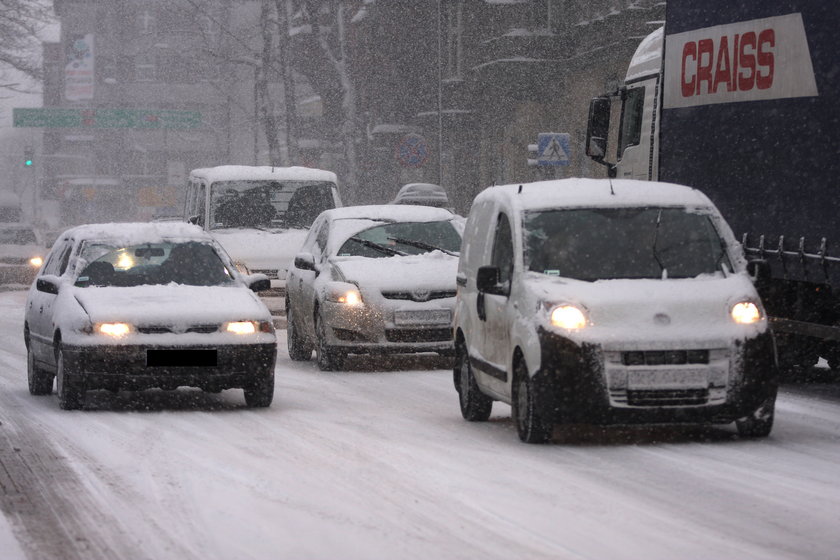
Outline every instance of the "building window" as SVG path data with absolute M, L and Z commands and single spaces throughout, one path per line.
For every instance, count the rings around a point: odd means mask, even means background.
M 153 81 L 156 79 L 157 71 L 157 66 L 154 57 L 149 55 L 145 55 L 136 57 L 134 66 L 135 70 L 135 81 Z
M 155 31 L 155 18 L 153 14 L 147 9 L 143 9 L 138 15 L 138 28 L 141 34 L 153 34 Z

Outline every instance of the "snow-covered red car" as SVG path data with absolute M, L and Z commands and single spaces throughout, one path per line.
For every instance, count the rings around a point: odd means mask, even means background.
M 242 388 L 248 406 L 267 407 L 273 400 L 276 339 L 270 313 L 254 292 L 270 287 L 266 275 L 241 275 L 218 243 L 199 227 L 184 223 L 161 222 L 140 224 L 97 224 L 74 227 L 59 236 L 29 292 L 25 313 L 24 340 L 26 345 L 29 391 L 34 395 L 50 395 L 55 377 L 59 403 L 64 410 L 83 407 L 87 389 L 138 390 L 156 387 L 167 389 L 191 386 L 214 392 L 230 388 Z
M 635 423 L 735 423 L 741 436 L 762 437 L 771 433 L 778 380 L 774 342 L 739 243 L 713 203 L 696 189 L 660 183 L 623 180 L 571 179 L 492 187 L 476 196 L 466 226 L 457 280 L 459 285 L 454 325 L 456 360 L 454 379 L 464 418 L 471 421 L 488 420 L 494 399 L 510 404 L 520 439 L 527 442 L 546 442 L 556 423 L 630 424 Z
M 323 370 L 341 369 L 347 354 L 435 352 L 449 356 L 452 352 L 451 320 L 455 297 L 455 277 L 461 241 L 459 218 L 446 209 L 419 206 L 372 205 L 341 208 L 325 211 L 316 219 L 290 271 L 286 287 L 287 333 L 289 355 L 294 360 L 308 360 L 315 348 L 319 367 Z

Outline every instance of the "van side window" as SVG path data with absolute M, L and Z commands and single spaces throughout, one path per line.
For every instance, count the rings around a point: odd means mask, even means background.
M 197 225 L 204 227 L 205 225 L 206 193 L 206 185 L 201 182 L 196 191 L 196 196 L 195 213 L 198 217 L 197 221 Z
M 509 293 L 510 286 L 510 282 L 513 270 L 513 245 L 512 234 L 509 219 L 505 214 L 499 214 L 494 236 L 491 260 L 491 265 L 499 268 L 499 280 L 502 285 L 506 286 Z

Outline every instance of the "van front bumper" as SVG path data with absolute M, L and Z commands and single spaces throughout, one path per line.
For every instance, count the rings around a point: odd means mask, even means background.
M 656 351 L 657 356 L 670 356 L 661 364 L 628 365 L 614 358 L 625 354 L 620 351 L 605 352 L 599 345 L 585 343 L 580 345 L 555 333 L 540 328 L 541 368 L 534 374 L 533 385 L 540 414 L 558 423 L 618 424 L 661 423 L 728 423 L 752 413 L 778 389 L 778 379 L 772 335 L 768 332 L 747 340 L 733 340 L 728 348 L 712 350 L 706 362 L 686 363 L 680 360 L 682 350 Z M 643 377 L 649 379 L 643 385 L 634 384 L 633 380 Z M 634 348 L 627 351 L 638 355 L 641 350 Z

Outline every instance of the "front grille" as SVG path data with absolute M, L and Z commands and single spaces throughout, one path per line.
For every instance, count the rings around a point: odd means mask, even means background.
M 339 340 L 346 342 L 368 342 L 367 338 L 360 333 L 347 329 L 337 328 L 333 328 L 332 330 L 335 337 Z
M 455 297 L 457 292 L 454 290 L 434 290 L 429 292 L 423 292 L 419 291 L 415 292 L 407 291 L 383 291 L 382 294 L 386 299 L 399 300 L 407 300 L 420 302 Z
M 437 342 L 447 341 L 452 339 L 452 330 L 449 328 L 435 328 L 433 329 L 386 329 L 385 334 L 386 338 L 389 342 L 406 343 Z
M 138 332 L 145 334 L 164 334 L 169 333 L 180 332 L 182 331 L 177 331 L 170 326 L 156 325 L 149 325 L 137 327 Z M 216 332 L 220 329 L 218 325 L 192 325 L 182 332 L 191 333 L 207 334 Z
M 627 404 L 631 406 L 678 406 L 703 405 L 707 403 L 709 398 L 708 389 L 680 389 L 676 390 L 627 390 Z
M 622 352 L 622 363 L 627 366 L 644 365 L 650 366 L 667 365 L 700 364 L 709 364 L 709 350 L 665 350 L 663 351 L 630 351 Z

